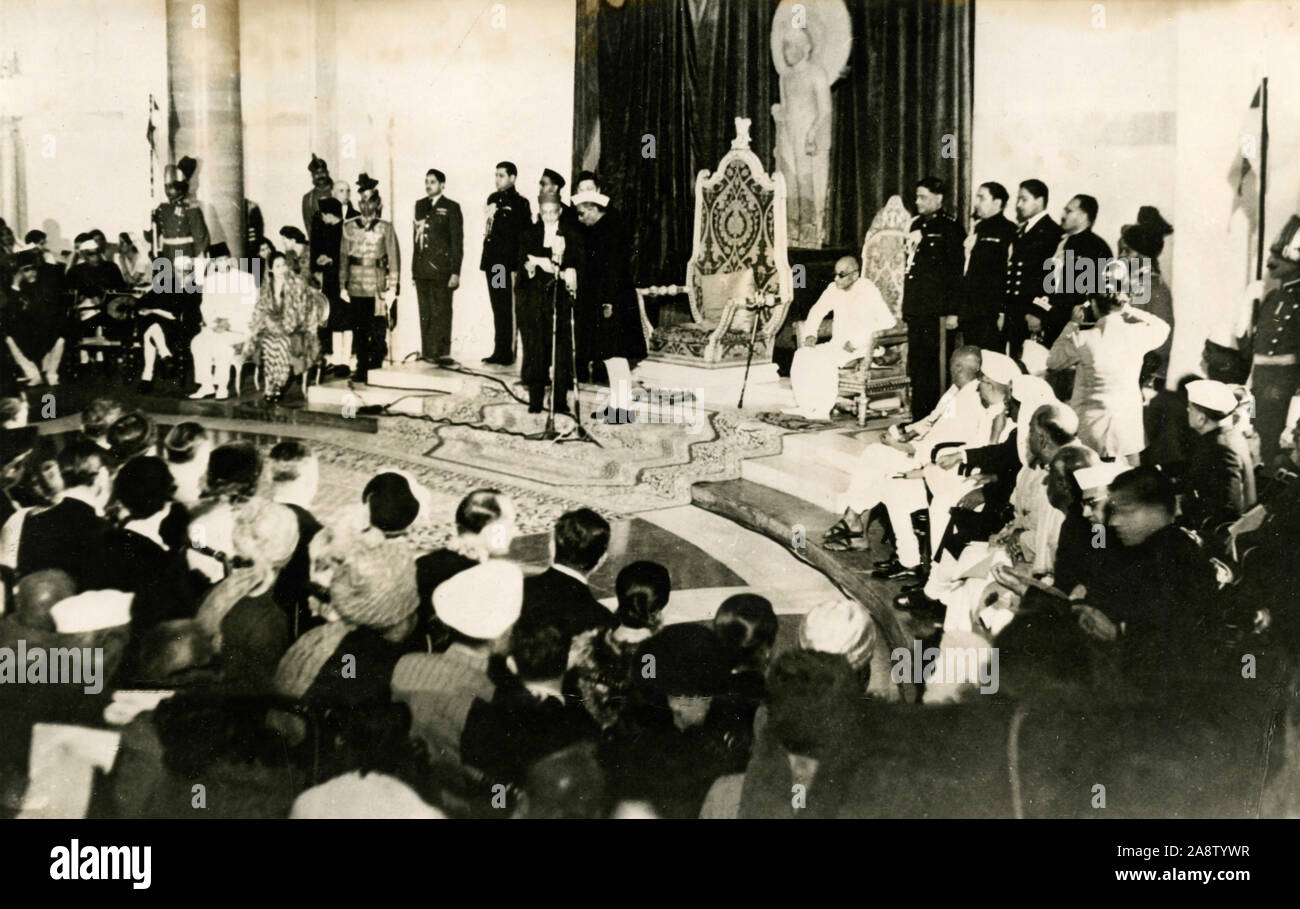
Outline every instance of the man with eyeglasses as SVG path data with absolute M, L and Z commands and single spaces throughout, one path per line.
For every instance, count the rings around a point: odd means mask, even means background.
M 797 407 L 785 411 L 811 420 L 828 420 L 838 394 L 838 369 L 852 361 L 871 354 L 875 333 L 892 328 L 897 322 L 875 285 L 860 275 L 859 263 L 854 256 L 845 256 L 837 261 L 832 282 L 824 291 L 804 322 L 802 345 L 796 352 L 791 367 L 791 382 Z M 829 342 L 818 344 L 818 331 L 823 319 L 833 315 L 832 334 Z

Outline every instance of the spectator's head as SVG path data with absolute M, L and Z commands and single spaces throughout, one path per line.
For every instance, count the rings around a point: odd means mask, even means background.
M 584 508 L 562 514 L 557 521 L 553 536 L 554 562 L 584 574 L 593 572 L 605 556 L 610 538 L 610 526 L 606 520 L 591 509 Z
M 618 604 L 615 617 L 619 625 L 630 628 L 655 630 L 661 625 L 661 614 L 669 599 L 671 588 L 669 572 L 663 565 L 652 561 L 636 561 L 622 568 L 616 578 L 616 596 Z
M 714 618 L 713 629 L 732 655 L 730 660 L 733 671 L 749 670 L 765 672 L 774 647 L 778 631 L 778 621 L 772 605 L 766 598 L 753 594 L 736 594 L 724 600 Z
M 1077 470 L 1073 475 L 1079 489 L 1084 517 L 1095 525 L 1105 525 L 1107 520 L 1107 509 L 1109 500 L 1110 484 L 1118 475 L 1128 469 L 1127 465 L 1110 462 L 1103 462 Z
M 67 445 L 58 455 L 58 465 L 64 488 L 65 494 L 74 490 L 81 490 L 89 495 L 91 502 L 101 511 L 111 496 L 111 481 L 105 451 L 92 441 L 76 440 Z
M 979 395 L 982 405 L 987 408 L 1000 404 L 1005 405 L 1011 398 L 1011 386 L 1015 377 L 1022 374 L 1014 360 L 1004 354 L 988 350 L 982 350 Z
M 277 501 L 290 502 L 306 506 L 314 497 L 319 487 L 319 464 L 315 455 L 300 440 L 285 440 L 276 444 L 269 452 L 270 477 L 273 489 L 273 496 Z
M 169 507 L 176 490 L 176 484 L 166 464 L 159 458 L 152 456 L 139 456 L 127 461 L 119 470 L 114 480 L 113 491 L 114 498 L 122 507 L 131 520 L 145 520 L 161 514 Z
M 518 532 L 516 510 L 512 500 L 496 489 L 486 488 L 473 491 L 460 502 L 455 513 L 455 524 L 458 536 L 461 540 L 487 556 L 505 556 Z
M 1009 194 L 1004 186 L 996 182 L 989 182 L 981 185 L 977 190 L 974 202 L 974 214 L 976 218 L 983 219 L 990 218 L 1002 213 L 1009 198 Z
M 24 237 L 24 242 L 29 246 L 45 250 L 47 242 L 47 236 L 44 231 L 37 229 L 32 229 L 27 232 Z
M 235 509 L 232 536 L 235 552 L 258 565 L 277 573 L 291 558 L 297 546 L 299 535 L 298 519 L 291 509 L 284 505 L 259 498 L 252 498 Z
M 876 644 L 877 633 L 875 621 L 865 607 L 853 600 L 845 599 L 827 603 L 815 608 L 805 615 L 799 630 L 798 640 L 800 649 L 842 655 L 865 686 L 869 678 L 871 658 Z
M 1040 405 L 1033 413 L 1030 423 L 1028 445 L 1032 466 L 1044 466 L 1060 447 L 1075 441 L 1078 429 L 1078 418 L 1073 409 L 1059 401 Z
M 115 400 L 108 398 L 97 398 L 92 401 L 82 413 L 82 429 L 85 435 L 100 444 L 102 448 L 107 448 L 107 434 L 110 426 L 122 416 L 124 412 L 122 405 Z
M 328 615 L 356 626 L 372 628 L 390 642 L 400 642 L 406 638 L 414 627 L 419 598 L 414 561 L 404 544 L 391 542 L 373 531 L 357 533 L 326 527 L 313 538 L 311 548 L 314 563 L 321 560 L 321 550 L 332 550 L 331 566 L 326 577 L 329 594 Z
M 767 674 L 768 727 L 781 747 L 791 754 L 818 758 L 846 734 L 845 723 L 861 693 L 858 678 L 843 655 L 811 650 L 794 650 L 783 653 L 775 659 Z
M 593 171 L 587 170 L 581 170 L 575 178 L 576 191 L 579 193 L 594 192 L 601 192 L 598 177 Z
M 1083 505 L 1083 496 L 1074 472 L 1097 466 L 1101 461 L 1094 451 L 1082 445 L 1068 445 L 1058 449 L 1050 460 L 1047 475 L 1044 480 L 1046 487 L 1048 500 L 1051 506 L 1064 514 L 1081 513 Z
M 0 398 L 0 427 L 7 429 L 20 428 L 27 425 L 29 409 L 27 399 L 22 396 Z
M 246 501 L 256 493 L 262 472 L 261 454 L 255 446 L 246 442 L 230 442 L 218 446 L 211 451 L 206 472 L 204 497 L 210 499 L 222 499 L 234 502 Z
M 701 724 L 707 716 L 714 697 L 724 690 L 729 671 L 727 649 L 712 630 L 696 624 L 679 624 L 666 627 L 640 644 L 634 664 L 636 682 L 647 693 L 666 701 L 675 726 L 682 731 Z
M 295 251 L 302 251 L 307 245 L 308 241 L 302 230 L 292 225 L 285 225 L 280 229 L 279 234 L 284 242 L 286 249 L 291 249 Z
M 156 439 L 156 428 L 152 420 L 142 412 L 136 411 L 122 416 L 109 427 L 107 437 L 109 448 L 117 462 L 121 463 L 135 456 L 144 454 L 153 455 L 157 454 Z
M 558 198 L 560 192 L 564 187 L 566 183 L 565 179 L 557 172 L 547 167 L 543 172 L 539 181 L 539 191 L 544 194 L 556 196 Z
M 211 439 L 206 429 L 197 422 L 187 421 L 176 424 L 167 434 L 164 441 L 164 453 L 167 463 L 177 465 L 199 462 L 205 465 L 212 448 Z
M 1200 379 L 1188 383 L 1185 388 L 1188 404 L 1188 423 L 1192 430 L 1199 435 L 1216 430 L 1236 411 L 1240 403 L 1230 386 L 1224 383 L 1213 380 Z
M 371 477 L 363 491 L 362 500 L 368 509 L 371 525 L 386 534 L 397 535 L 406 532 L 421 516 L 428 514 L 430 497 L 425 489 L 407 473 L 395 471 L 388 471 Z
M 606 780 L 593 742 L 581 742 L 539 759 L 527 771 L 517 813 L 520 818 L 547 819 L 599 819 L 607 817 L 611 808 L 606 791 Z
M 509 660 L 511 667 L 523 682 L 559 682 L 567 667 L 570 639 L 560 628 L 532 614 L 527 613 L 520 616 L 510 631 L 509 646 Z
M 963 388 L 970 382 L 978 379 L 981 371 L 982 357 L 980 348 L 975 345 L 963 345 L 954 350 L 950 358 L 949 369 L 952 382 L 959 388 Z
M 72 578 L 62 570 L 48 569 L 29 573 L 17 582 L 14 593 L 15 602 L 14 617 L 18 623 L 28 628 L 51 632 L 55 631 L 55 622 L 50 613 L 55 605 L 77 594 L 76 585 Z
M 278 251 L 270 238 L 266 237 L 262 237 L 258 244 L 257 251 L 258 257 L 262 259 L 265 263 L 269 264 Z
M 518 173 L 516 165 L 512 162 L 508 161 L 500 161 L 496 166 L 494 174 L 494 180 L 495 186 L 498 191 L 504 191 L 514 186 L 516 182 Z
M 1045 183 L 1037 179 L 1029 179 L 1022 182 L 1019 186 L 1016 207 L 1017 221 L 1024 223 L 1045 209 L 1048 203 L 1048 189 Z
M 1092 227 L 1095 221 L 1099 208 L 1097 200 L 1093 196 L 1080 194 L 1070 199 L 1063 212 L 1061 224 L 1064 233 L 1071 235 L 1079 233 Z
M 42 259 L 40 250 L 29 248 L 20 251 L 14 256 L 13 267 L 15 280 L 21 284 L 33 284 L 37 279 Z
M 520 616 L 523 594 L 523 576 L 518 566 L 511 562 L 494 559 L 457 573 L 436 587 L 433 596 L 434 611 L 440 620 L 473 644 L 486 647 L 507 632 Z
M 1124 546 L 1138 546 L 1157 531 L 1171 524 L 1176 513 L 1176 495 L 1168 476 L 1157 468 L 1144 466 L 1123 472 L 1110 483 L 1108 510 L 1108 522 Z

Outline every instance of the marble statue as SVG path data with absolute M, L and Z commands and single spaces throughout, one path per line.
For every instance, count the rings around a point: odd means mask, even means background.
M 852 39 L 848 13 L 842 0 L 828 0 L 799 3 L 782 0 L 774 16 L 771 41 L 774 64 L 780 78 L 780 103 L 771 106 L 776 128 L 775 166 L 784 176 L 787 187 L 787 240 L 791 247 L 824 248 L 828 234 L 826 208 L 829 174 L 832 105 L 830 90 L 847 61 Z

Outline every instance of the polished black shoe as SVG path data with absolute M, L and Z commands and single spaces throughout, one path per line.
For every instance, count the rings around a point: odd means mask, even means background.
M 152 394 L 154 389 L 154 382 L 151 380 L 141 380 L 137 387 L 138 392 L 142 394 Z
M 445 356 L 437 358 L 436 362 L 439 367 L 447 368 L 450 367 L 455 367 L 459 365 L 455 359 L 449 356 Z
M 877 562 L 872 573 L 874 577 L 881 579 L 898 580 L 918 579 L 924 577 L 924 569 L 920 564 L 913 566 L 905 566 L 894 557 L 888 560 Z
M 495 355 L 482 358 L 481 363 L 485 365 L 503 365 L 503 361 Z
M 909 613 L 918 618 L 941 621 L 945 613 L 946 609 L 942 603 L 929 597 L 920 589 L 915 589 L 898 594 L 893 601 L 894 607 L 900 611 Z

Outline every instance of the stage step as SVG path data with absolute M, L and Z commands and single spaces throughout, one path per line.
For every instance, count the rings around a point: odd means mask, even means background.
M 878 435 L 875 431 L 855 430 L 851 432 L 808 432 L 787 434 L 782 439 L 783 453 L 807 460 L 821 461 L 825 452 L 834 452 L 837 457 L 845 455 L 855 457 L 862 454 Z
M 371 369 L 368 374 L 368 385 L 372 388 L 387 388 L 407 390 L 434 391 L 445 393 L 456 393 L 461 391 L 465 383 L 465 378 L 462 374 L 442 369 L 431 364 L 416 361 L 382 368 Z
M 768 457 L 748 459 L 742 462 L 741 475 L 743 479 L 794 497 L 829 512 L 835 512 L 841 495 L 849 489 L 850 478 L 847 473 L 828 466 L 813 458 L 796 456 L 787 453 Z
M 365 385 L 352 388 L 345 379 L 310 386 L 308 393 L 308 406 L 312 411 L 338 414 L 346 418 L 362 414 L 362 408 L 373 406 L 387 407 L 388 412 L 420 416 L 424 411 L 424 398 L 442 393 L 435 391 L 418 391 L 396 388 L 381 388 Z

